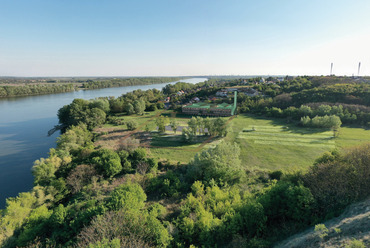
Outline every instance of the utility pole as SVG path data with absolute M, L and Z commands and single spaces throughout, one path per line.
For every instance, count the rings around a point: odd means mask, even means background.
M 360 72 L 361 62 L 359 62 L 358 69 L 358 76 L 359 78 Z
M 330 76 L 332 76 L 333 63 L 331 63 Z

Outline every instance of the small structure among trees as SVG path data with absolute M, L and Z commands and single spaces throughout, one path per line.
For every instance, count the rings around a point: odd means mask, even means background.
M 234 95 L 234 104 L 223 103 L 219 104 L 212 104 L 201 102 L 188 105 L 182 107 L 182 112 L 186 114 L 196 115 L 215 116 L 230 116 L 234 115 L 236 111 L 237 101 L 237 93 L 235 90 Z

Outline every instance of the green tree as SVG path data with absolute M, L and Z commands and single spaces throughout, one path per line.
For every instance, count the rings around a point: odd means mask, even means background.
M 176 120 L 177 119 L 173 119 L 170 121 L 170 125 L 175 134 L 176 134 L 177 128 L 178 128 L 178 124 Z
M 6 208 L 1 212 L 0 225 L 0 244 L 3 244 L 4 241 L 13 236 L 15 230 L 20 228 L 24 224 L 31 212 L 33 208 L 37 207 L 37 199 L 33 193 L 28 192 L 26 193 L 21 193 L 16 197 L 6 198 Z
M 87 130 L 87 126 L 86 125 L 81 123 L 77 126 L 73 126 L 69 127 L 65 133 L 61 135 L 57 138 L 57 148 L 60 150 L 64 150 L 67 152 L 73 153 L 78 151 L 81 147 L 86 147 L 92 144 L 92 140 L 93 136 L 91 132 Z
M 91 130 L 96 127 L 99 126 L 100 126 L 106 122 L 106 113 L 102 110 L 98 108 L 92 108 L 94 109 L 86 110 L 86 114 L 85 117 L 82 122 L 85 123 L 86 123 L 88 129 Z
M 208 117 L 206 118 L 204 118 L 203 123 L 205 129 L 206 127 L 208 131 L 208 135 L 212 135 L 210 130 L 213 130 L 213 121 Z
M 91 109 L 96 108 L 103 110 L 106 114 L 107 113 L 110 111 L 110 104 L 107 98 L 96 98 L 98 99 L 91 100 L 89 104 L 89 108 Z
M 138 125 L 138 123 L 136 121 L 132 120 L 128 120 L 127 122 L 126 120 L 126 125 L 128 130 L 132 130 L 131 131 L 136 129 Z
M 104 239 L 101 241 L 99 241 L 93 244 L 89 244 L 88 248 L 121 248 L 121 243 L 119 239 L 107 240 L 109 239 Z
M 188 123 L 188 129 L 192 134 L 193 135 L 195 136 L 197 131 L 197 119 L 194 117 L 193 117 L 188 121 L 187 125 Z
M 65 219 L 67 215 L 67 212 L 65 208 L 62 204 L 59 204 L 58 206 L 53 212 L 51 216 L 51 220 L 54 226 L 55 225 L 63 225 L 65 223 Z
M 259 199 L 259 201 L 265 209 L 265 213 L 268 218 L 269 225 L 274 226 L 283 226 L 289 222 L 295 224 L 293 225 L 302 226 L 311 222 L 311 212 L 314 206 L 315 202 L 314 198 L 309 189 L 300 184 L 296 185 L 290 182 L 283 181 L 279 181 L 275 184 L 271 185 Z
M 146 107 L 145 101 L 141 98 L 142 99 L 136 100 L 134 101 L 133 105 L 135 113 L 139 115 L 143 115 Z
M 21 232 L 18 236 L 16 242 L 16 246 L 19 247 L 25 246 L 30 242 L 36 239 L 37 236 L 42 235 L 47 232 L 48 228 L 48 221 L 52 213 L 45 205 L 36 208 L 32 210 L 30 214 L 24 224 Z
M 366 247 L 363 241 L 361 240 L 352 239 L 345 247 L 346 248 L 364 248 Z
M 121 172 L 122 168 L 121 161 L 119 155 L 115 152 L 111 150 L 107 149 L 101 149 L 91 154 L 91 162 L 96 165 L 97 170 L 101 173 L 106 177 L 112 177 Z
M 227 134 L 227 129 L 226 120 L 222 118 L 219 117 L 213 120 L 213 129 L 214 135 L 222 136 L 226 136 Z
M 126 111 L 128 115 L 131 115 L 135 113 L 135 111 L 134 107 L 131 103 L 127 103 L 125 107 L 125 111 Z
M 311 118 L 308 116 L 303 116 L 305 117 L 301 117 L 300 124 L 301 122 L 302 126 L 310 126 L 311 124 Z
M 109 201 L 109 205 L 110 209 L 115 210 L 120 210 L 120 209 L 132 211 L 138 211 L 144 208 L 146 199 L 147 197 L 144 191 L 141 187 L 140 185 L 131 183 L 127 183 L 129 184 L 125 184 L 121 185 L 117 188 L 111 193 L 111 197 Z
M 41 158 L 40 160 L 36 160 L 32 168 L 32 173 L 34 177 L 34 183 L 37 185 L 47 185 L 51 183 L 55 177 L 55 173 L 60 166 L 69 164 L 71 162 L 71 158 L 68 156 L 61 158 L 56 154 L 55 149 L 50 149 L 50 155 L 47 159 Z
M 182 130 L 182 134 L 181 139 L 183 143 L 189 143 L 193 142 L 194 138 L 194 136 L 192 132 L 187 128 L 183 128 Z
M 239 180 L 243 174 L 243 170 L 241 166 L 240 153 L 240 149 L 236 143 L 232 144 L 225 142 L 221 142 L 214 148 L 210 148 L 207 150 L 196 154 L 193 160 L 189 164 L 188 176 L 193 180 L 202 180 L 209 181 L 213 179 L 224 182 L 232 183 Z
M 199 134 L 200 136 L 203 132 L 204 134 L 204 118 L 203 118 L 199 116 L 196 117 L 197 127 Z
M 327 236 L 328 236 L 329 229 L 328 231 L 328 228 L 324 225 L 326 224 L 318 224 L 314 226 L 316 227 L 315 228 L 314 230 L 317 235 L 322 239 L 323 239 Z
M 160 133 L 164 133 L 165 131 L 165 126 L 168 121 L 168 118 L 161 116 L 159 117 L 155 120 L 155 122 L 158 128 L 158 132 Z

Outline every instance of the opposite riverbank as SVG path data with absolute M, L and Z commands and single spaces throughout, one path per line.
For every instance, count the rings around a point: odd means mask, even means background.
M 115 78 L 110 78 L 0 78 L 0 98 L 23 96 L 29 96 L 62 93 L 86 89 L 98 89 L 116 87 L 120 87 L 146 85 L 166 83 L 188 79 L 185 77 L 144 77 L 122 78 Z

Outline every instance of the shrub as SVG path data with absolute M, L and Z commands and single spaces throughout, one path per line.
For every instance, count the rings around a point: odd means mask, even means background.
M 111 150 L 107 149 L 101 149 L 91 154 L 91 162 L 96 165 L 97 170 L 101 173 L 106 177 L 112 177 L 121 172 L 122 168 L 121 162 L 120 158 L 117 153 Z
M 240 180 L 243 174 L 243 170 L 241 166 L 241 162 L 239 158 L 240 153 L 240 149 L 236 144 L 232 144 L 224 142 L 220 142 L 215 148 L 211 148 L 205 151 L 196 154 L 193 160 L 189 163 L 189 167 L 187 175 L 190 180 L 199 180 L 210 181 L 212 178 L 219 182 L 223 182 L 232 183 Z
M 130 121 L 126 121 L 126 125 L 128 130 L 132 130 L 131 131 L 136 129 L 138 125 L 137 122 L 136 122 L 133 120 L 128 120 Z
M 345 247 L 346 248 L 365 248 L 365 243 L 364 245 L 363 241 L 354 239 L 350 241 Z
M 95 244 L 100 242 L 104 242 L 104 240 L 115 240 L 119 239 L 122 247 L 141 247 L 145 248 L 150 247 L 149 244 L 154 245 L 157 247 L 167 247 L 171 240 L 169 233 L 163 225 L 157 218 L 146 211 L 133 212 L 129 211 L 120 211 L 116 212 L 109 212 L 101 216 L 95 217 L 92 221 L 90 225 L 85 227 L 78 236 L 78 240 L 77 247 L 86 247 L 90 244 Z
M 300 184 L 296 185 L 290 182 L 280 181 L 270 186 L 263 195 L 259 197 L 259 201 L 262 205 L 268 218 L 269 225 L 274 226 L 283 226 L 288 222 L 294 223 L 299 226 L 310 223 L 311 217 L 311 212 L 314 206 L 315 201 L 309 189 Z
M 130 184 L 125 184 L 120 186 L 114 190 L 111 194 L 111 197 L 108 204 L 110 208 L 110 209 L 114 210 L 125 209 L 123 210 L 137 211 L 141 209 L 145 206 L 146 196 L 146 195 L 140 185 L 136 184 L 134 184 L 128 183 Z
M 318 215 L 320 216 L 328 214 L 332 216 L 338 213 L 346 206 L 353 202 L 364 198 L 370 195 L 370 144 L 352 148 L 342 155 L 332 154 L 325 155 L 317 161 L 318 163 L 310 168 L 307 174 L 303 176 L 304 185 L 309 188 L 317 202 L 316 210 Z

